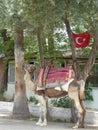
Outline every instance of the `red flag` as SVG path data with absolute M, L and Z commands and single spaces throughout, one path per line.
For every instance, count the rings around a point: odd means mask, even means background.
M 72 35 L 74 42 L 75 47 L 79 48 L 83 48 L 89 45 L 90 37 L 89 31 L 88 33 L 87 31 L 85 32 L 80 34 L 76 34 L 72 32 Z

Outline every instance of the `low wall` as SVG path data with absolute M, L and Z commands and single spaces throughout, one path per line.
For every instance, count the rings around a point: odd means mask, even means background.
M 54 120 L 59 119 L 63 121 L 65 121 L 65 120 L 69 122 L 70 122 L 71 116 L 71 109 L 62 108 L 56 107 L 49 107 L 49 113 L 50 117 Z M 14 106 L 13 102 L 4 102 L 0 101 L 0 113 L 1 111 L 0 116 L 3 117 L 10 116 L 13 110 L 13 104 Z M 87 108 L 87 111 L 85 119 L 85 123 L 88 123 L 93 124 L 98 126 L 98 111 L 88 110 Z M 37 117 L 39 117 L 40 113 L 39 110 L 39 106 L 35 105 L 32 103 L 28 103 L 30 114 L 31 112 L 32 116 Z
M 70 109 L 55 107 L 49 107 L 49 115 L 53 120 L 57 120 L 58 119 L 63 121 L 67 121 L 70 122 L 71 116 L 71 110 Z M 98 125 L 98 111 L 88 110 L 87 111 L 85 119 L 85 122 L 91 124 Z M 39 106 L 35 105 L 34 105 L 31 103 L 29 103 L 29 107 L 30 113 L 33 115 L 31 116 L 39 117 L 40 112 L 39 111 Z
M 64 120 L 69 121 L 70 121 L 71 117 L 71 113 L 70 109 L 65 108 L 67 109 L 63 108 L 55 107 L 49 107 L 48 110 L 50 118 L 52 118 L 54 120 L 59 119 L 63 121 L 66 121 Z M 39 117 L 40 113 L 39 109 L 40 107 L 36 105 L 32 105 L 32 103 L 30 103 L 29 106 L 30 113 L 34 116 Z

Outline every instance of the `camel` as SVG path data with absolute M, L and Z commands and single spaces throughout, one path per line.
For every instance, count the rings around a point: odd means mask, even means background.
M 44 126 L 47 125 L 47 117 L 46 119 L 47 111 L 47 99 L 50 98 L 56 98 L 68 95 L 70 98 L 70 99 L 74 101 L 75 106 L 77 109 L 78 113 L 78 117 L 77 121 L 73 127 L 74 128 L 84 128 L 84 120 L 86 112 L 83 102 L 84 96 L 84 91 L 85 81 L 82 79 L 77 80 L 73 79 L 70 79 L 68 83 L 67 84 L 67 85 L 66 84 L 53 87 L 39 87 L 36 81 L 32 80 L 31 78 L 31 74 L 34 73 L 35 67 L 35 65 L 31 64 L 25 64 L 24 67 L 25 72 L 24 77 L 24 79 L 26 87 L 28 87 L 36 94 L 37 94 L 39 102 L 40 102 L 40 116 L 38 122 L 37 121 L 36 125 Z M 65 86 L 67 86 L 67 91 Z

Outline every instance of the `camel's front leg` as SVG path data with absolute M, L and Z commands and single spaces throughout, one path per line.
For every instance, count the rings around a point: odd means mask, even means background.
M 43 96 L 38 96 L 39 101 L 40 105 L 40 117 L 37 123 L 37 125 L 43 126 L 47 125 L 47 121 L 46 117 L 47 113 L 47 105 L 46 107 L 47 99 Z
M 39 111 L 40 109 L 40 115 L 37 123 L 35 124 L 37 125 L 41 125 L 42 123 L 42 116 L 43 118 L 41 107 L 41 105 Z
M 47 124 L 47 118 L 46 117 L 47 113 L 47 109 L 45 103 L 44 106 L 41 106 L 42 108 L 43 120 L 43 122 L 39 125 L 42 126 L 46 126 Z

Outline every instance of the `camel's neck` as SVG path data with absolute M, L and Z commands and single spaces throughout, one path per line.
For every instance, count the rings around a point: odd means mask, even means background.
M 27 70 L 24 76 L 25 83 L 26 87 L 27 87 L 33 91 L 34 91 L 36 86 L 35 85 L 34 81 L 31 80 L 31 76 Z
M 31 76 L 27 70 L 24 76 L 24 80 L 26 81 L 31 80 Z

